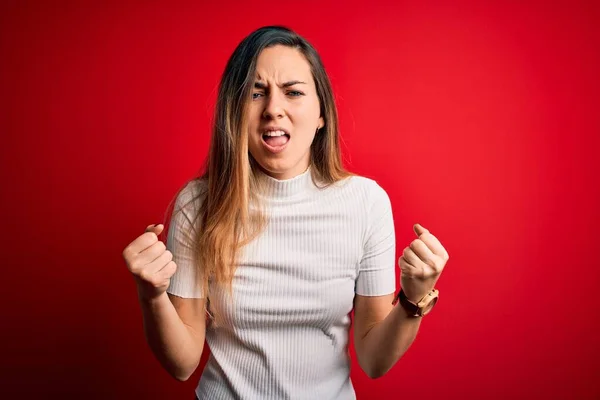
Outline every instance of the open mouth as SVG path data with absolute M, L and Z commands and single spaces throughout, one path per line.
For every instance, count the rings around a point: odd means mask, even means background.
M 274 148 L 278 148 L 287 144 L 290 138 L 289 134 L 282 130 L 277 130 L 273 131 L 267 131 L 263 133 L 262 138 L 265 143 L 270 147 Z

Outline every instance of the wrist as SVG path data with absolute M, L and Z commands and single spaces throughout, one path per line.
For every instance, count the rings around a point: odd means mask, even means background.
M 402 288 L 401 289 L 401 290 L 409 301 L 416 304 L 420 302 L 430 291 L 424 292 L 415 293 L 411 292 L 408 292 Z
M 147 294 L 142 288 L 138 287 L 138 300 L 143 306 L 147 306 L 152 308 L 157 306 L 165 301 L 165 299 L 168 300 L 168 296 L 166 291 L 159 294 L 158 295 L 154 294 Z
M 412 302 L 417 303 L 423 299 L 433 290 L 434 290 L 436 281 L 433 281 L 429 279 L 420 279 L 412 277 L 401 280 L 401 289 L 409 300 Z
M 401 307 L 407 312 L 409 316 L 419 317 L 428 314 L 436 303 L 439 296 L 439 292 L 436 288 L 431 290 L 417 300 L 413 300 L 407 297 L 406 293 L 402 287 L 392 304 L 395 305 L 399 302 Z M 413 299 L 416 298 L 413 294 Z

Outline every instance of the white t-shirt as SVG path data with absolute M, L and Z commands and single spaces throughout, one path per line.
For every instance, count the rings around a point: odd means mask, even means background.
M 365 296 L 386 295 L 395 292 L 396 283 L 395 236 L 391 206 L 387 193 L 372 179 L 353 176 L 321 190 L 312 182 L 310 169 L 290 180 L 278 180 L 267 176 L 268 190 L 261 196 L 267 206 L 268 224 L 260 235 L 243 249 L 233 281 L 234 301 L 224 291 L 211 285 L 210 307 L 224 317 L 224 323 L 216 328 L 211 324 L 207 326 L 206 338 L 211 354 L 197 387 L 196 394 L 201 399 L 356 399 L 349 375 L 348 331 L 355 293 Z M 204 297 L 197 279 L 198 270 L 193 256 L 194 228 L 190 225 L 199 204 L 192 203 L 183 208 L 183 213 L 176 211 L 198 193 L 203 182 L 196 180 L 189 182 L 178 198 L 168 234 L 167 245 L 178 267 L 167 292 L 182 297 Z

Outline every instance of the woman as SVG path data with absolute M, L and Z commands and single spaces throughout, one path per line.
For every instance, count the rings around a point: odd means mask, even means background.
M 284 27 L 264 27 L 250 34 L 239 44 L 227 64 L 220 86 L 211 145 L 204 175 L 187 183 L 177 195 L 165 246 L 157 237 L 165 227 L 152 224 L 122 252 L 137 285 L 147 339 L 152 350 L 165 369 L 178 380 L 187 380 L 199 364 L 205 339 L 212 352 L 195 392 L 198 399 L 271 398 L 334 399 L 355 399 L 355 393 L 349 375 L 348 332 L 354 310 L 354 343 L 360 367 L 372 378 L 384 375 L 409 347 L 415 337 L 422 317 L 434 306 L 438 292 L 433 288 L 449 256 L 437 239 L 417 223 L 414 227 L 417 238 L 405 249 L 399 261 L 402 288 L 395 303 L 395 235 L 390 201 L 385 191 L 372 180 L 350 174 L 343 168 L 340 156 L 337 115 L 330 83 L 317 51 L 303 38 Z

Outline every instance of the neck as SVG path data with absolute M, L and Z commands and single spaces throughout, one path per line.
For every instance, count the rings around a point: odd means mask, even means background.
M 317 188 L 312 179 L 312 168 L 309 166 L 305 171 L 289 179 L 278 179 L 268 175 L 261 170 L 259 178 L 262 182 L 264 191 L 262 193 L 264 197 L 274 200 L 300 196 L 309 194 L 316 190 Z

